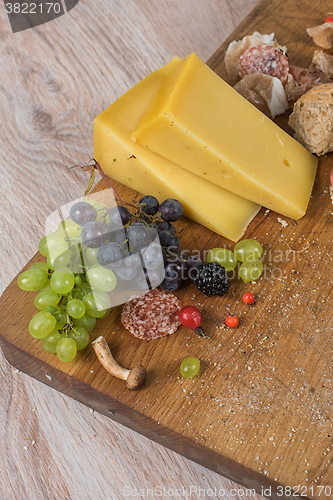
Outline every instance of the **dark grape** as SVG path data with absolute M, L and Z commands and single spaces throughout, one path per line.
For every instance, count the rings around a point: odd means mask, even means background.
M 148 227 L 143 224 L 139 223 L 134 223 L 127 228 L 127 236 L 131 247 L 140 248 L 144 247 L 148 245 L 150 241 L 150 232 Z
M 174 260 L 180 258 L 182 259 L 181 254 L 180 256 L 179 251 L 183 252 L 182 251 L 180 248 L 168 247 L 170 248 L 162 247 L 164 261 L 170 260 Z
M 98 221 L 89 222 L 84 225 L 81 232 L 81 240 L 83 244 L 90 248 L 96 248 L 101 246 L 107 241 L 108 235 L 108 229 L 105 225 Z
M 164 247 L 170 248 L 169 247 L 179 248 L 179 243 L 180 245 L 179 239 L 175 233 L 171 231 L 161 231 L 159 234 L 160 244 Z
M 126 207 L 122 206 L 118 206 L 113 208 L 112 208 L 109 214 L 109 220 L 111 225 L 119 229 L 120 223 L 124 226 L 130 222 L 131 218 L 131 213 Z
M 158 233 L 159 233 L 162 231 L 168 230 L 173 232 L 175 233 L 177 232 L 175 227 L 172 224 L 165 221 L 156 221 L 152 223 L 151 222 L 150 227 L 153 229 Z
M 186 250 L 184 250 L 179 247 L 175 249 L 170 249 L 170 251 L 167 251 L 167 256 L 169 259 L 173 257 L 174 258 L 178 258 L 182 260 L 182 261 L 186 261 L 187 257 L 186 252 Z
M 163 290 L 172 292 L 176 290 L 181 286 L 182 280 L 176 279 L 173 280 L 165 278 L 161 284 L 159 285 Z
M 165 230 L 174 232 L 175 233 L 177 232 L 175 227 L 170 222 L 164 221 L 160 221 L 159 226 L 160 231 L 165 231 Z
M 151 244 L 144 248 L 141 253 L 145 266 L 148 270 L 154 270 L 158 268 L 159 266 L 163 266 L 163 257 L 162 250 L 160 245 L 155 243 L 151 243 Z
M 193 256 L 189 256 L 186 262 L 187 272 L 187 276 L 191 279 L 195 280 L 198 276 L 199 272 L 199 268 L 203 265 L 202 261 L 198 256 L 194 255 Z
M 136 253 L 128 252 L 124 259 L 124 264 L 126 267 L 133 268 L 137 268 L 141 265 L 141 261 L 139 253 Z
M 148 215 L 155 215 L 158 211 L 159 207 L 159 203 L 156 197 L 155 197 L 151 195 L 146 195 L 141 198 L 138 203 L 140 205 L 141 211 L 147 214 Z
M 181 259 L 177 258 L 175 259 L 167 259 L 164 264 L 165 268 L 165 278 L 168 279 L 179 279 L 183 280 L 186 279 L 187 273 L 186 265 L 184 263 Z
M 81 226 L 83 226 L 89 222 L 95 221 L 97 214 L 96 210 L 94 206 L 87 202 L 82 201 L 76 203 L 71 207 L 70 212 L 70 217 L 72 221 Z
M 182 216 L 183 212 L 183 206 L 181 202 L 175 199 L 171 198 L 169 198 L 161 203 L 159 210 L 162 219 L 168 222 L 173 222 L 177 220 Z
M 107 268 L 111 264 L 119 266 L 121 262 L 125 255 L 123 247 L 118 243 L 110 242 L 106 242 L 98 249 L 97 256 L 97 260 L 100 265 Z
M 147 280 L 147 274 L 142 270 L 137 274 L 133 280 L 133 284 L 135 287 L 136 288 L 140 290 L 148 290 L 149 288 L 149 286 Z
M 150 287 L 154 288 L 161 284 L 163 282 L 164 278 L 164 269 L 158 268 L 160 269 L 150 270 L 145 270 L 146 272 L 146 277 L 148 276 Z
M 119 229 L 115 229 L 111 224 L 107 224 L 106 226 L 108 230 L 108 241 L 111 242 L 119 243 L 120 244 L 125 242 L 127 238 L 126 235 L 124 228 Z
M 196 255 L 190 255 L 187 259 L 186 263 L 188 268 L 189 269 L 193 268 L 197 268 L 201 267 L 203 263 L 201 259 Z
M 159 243 L 158 234 L 157 230 L 154 228 L 150 226 L 149 228 L 148 226 L 148 232 L 150 240 L 150 241 L 154 242 Z
M 186 279 L 186 268 L 184 263 L 182 259 L 178 258 L 173 258 L 171 259 L 166 259 L 165 264 L 165 277 L 163 281 L 160 285 L 161 288 L 166 291 L 173 291 L 177 290 L 180 286 L 183 280 Z
M 138 272 L 138 268 L 129 267 L 124 264 L 124 262 L 122 262 L 120 266 L 115 269 L 114 270 L 115 275 L 120 279 L 126 281 L 132 280 L 137 274 Z

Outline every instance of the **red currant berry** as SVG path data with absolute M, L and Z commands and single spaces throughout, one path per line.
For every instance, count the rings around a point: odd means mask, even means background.
M 328 16 L 327 18 L 326 16 L 325 23 L 329 23 L 333 22 L 333 17 L 332 16 Z
M 202 316 L 199 310 L 192 306 L 185 306 L 180 310 L 178 315 L 180 323 L 187 328 L 194 331 L 198 336 L 203 337 L 207 337 L 204 331 L 201 326 L 202 320 Z
M 242 298 L 244 302 L 244 303 L 249 304 L 253 304 L 255 302 L 255 298 L 254 294 L 250 292 L 245 292 L 247 293 L 244 293 Z
M 239 320 L 237 316 L 232 315 L 228 315 L 226 318 L 225 323 L 229 328 L 236 328 L 238 326 L 239 322 Z

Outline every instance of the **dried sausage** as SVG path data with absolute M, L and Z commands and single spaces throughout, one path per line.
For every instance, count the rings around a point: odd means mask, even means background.
M 284 52 L 277 47 L 266 45 L 262 45 L 247 49 L 240 58 L 239 63 L 239 75 L 242 79 L 246 75 L 254 73 L 261 73 L 276 77 L 281 80 L 282 84 L 286 82 L 288 76 L 289 66 L 288 59 Z
M 123 324 L 132 334 L 141 339 L 148 340 L 161 337 L 175 333 L 180 323 L 178 319 L 178 313 L 181 308 L 181 301 L 172 293 L 158 289 L 154 289 L 144 295 L 134 299 L 125 304 L 121 316 L 121 320 Z

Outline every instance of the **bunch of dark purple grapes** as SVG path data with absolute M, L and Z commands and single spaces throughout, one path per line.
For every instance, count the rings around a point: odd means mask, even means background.
M 158 201 L 155 197 L 149 195 L 139 199 L 139 204 L 141 211 L 145 214 L 143 220 L 156 230 L 158 234 L 160 243 L 163 249 L 164 265 L 164 280 L 159 286 L 166 291 L 176 291 L 181 285 L 181 284 L 189 278 L 195 280 L 202 262 L 200 258 L 194 255 L 187 257 L 186 252 L 180 248 L 180 241 L 175 226 L 171 223 L 180 219 L 183 212 L 183 207 L 180 201 L 171 198 L 164 201 L 159 206 Z M 152 216 L 157 218 L 149 221 L 146 216 Z
M 84 202 L 77 202 L 71 209 L 70 216 L 73 221 L 82 226 L 81 241 L 85 246 L 91 249 L 96 249 L 96 258 L 99 265 L 113 270 L 118 278 L 122 280 L 134 279 L 137 287 L 143 289 L 146 285 L 146 281 L 153 288 L 159 285 L 163 290 L 173 291 L 179 288 L 183 281 L 189 278 L 195 279 L 199 267 L 203 264 L 199 257 L 193 256 L 187 257 L 185 253 L 180 247 L 180 243 L 176 228 L 172 223 L 180 219 L 183 213 L 183 207 L 181 202 L 172 198 L 167 199 L 160 204 L 155 196 L 147 195 L 141 198 L 135 207 L 133 213 L 123 204 L 104 211 L 102 216 L 96 217 L 96 209 L 91 204 Z M 135 270 L 139 268 L 141 263 L 143 268 L 143 273 L 136 274 Z

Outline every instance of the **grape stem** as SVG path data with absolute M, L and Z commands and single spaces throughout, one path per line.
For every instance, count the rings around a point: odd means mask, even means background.
M 137 209 L 137 205 L 128 202 L 124 202 L 119 194 L 114 187 L 98 162 L 94 159 L 91 159 L 93 160 L 89 160 L 94 163 L 93 164 L 84 166 L 83 169 L 85 170 L 89 168 L 91 169 L 92 168 L 98 171 L 109 188 L 110 188 L 114 195 L 118 204 L 122 206 L 127 205 Z
M 83 334 L 77 330 L 74 325 L 74 323 L 72 327 L 71 325 L 71 329 L 79 336 L 80 336 Z
M 208 338 L 208 337 L 201 326 L 199 326 L 195 328 L 194 331 L 199 337 L 204 338 Z
M 146 371 L 144 367 L 140 364 L 131 370 L 126 369 L 122 367 L 117 363 L 113 357 L 105 338 L 102 335 L 92 342 L 93 347 L 98 359 L 104 368 L 112 375 L 118 378 L 127 382 L 127 389 L 134 390 L 140 388 L 144 384 L 146 380 Z

